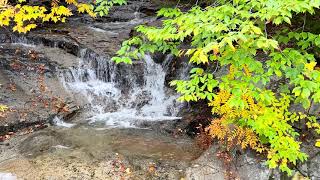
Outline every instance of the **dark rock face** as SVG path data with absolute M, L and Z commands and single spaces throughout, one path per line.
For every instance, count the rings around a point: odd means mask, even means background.
M 45 123 L 49 121 L 50 117 L 55 115 L 72 117 L 70 116 L 79 109 L 72 100 L 68 101 L 68 96 L 61 85 L 59 86 L 59 80 L 55 77 L 57 73 L 57 68 L 61 66 L 57 62 L 53 61 L 40 52 L 33 49 L 33 47 L 25 47 L 20 45 L 2 44 L 0 50 L 0 83 L 2 86 L 0 89 L 0 103 L 10 107 L 11 111 L 6 114 L 6 117 L 2 117 L 0 123 L 0 134 L 4 135 L 10 132 L 15 132 L 21 129 L 33 126 L 43 127 Z M 58 98 L 63 98 L 65 101 L 65 105 L 70 106 L 70 111 L 66 112 L 53 111 L 53 107 L 51 103 Z
M 69 119 L 78 111 L 83 102 L 79 102 L 78 98 L 72 97 L 64 89 L 59 81 L 59 72 L 62 70 L 68 71 L 69 68 L 76 67 L 78 63 L 78 57 L 88 60 L 93 67 L 97 69 L 97 75 L 102 81 L 109 82 L 112 78 L 110 73 L 113 69 L 109 68 L 115 64 L 109 60 L 116 52 L 120 46 L 122 41 L 129 38 L 133 28 L 140 24 L 154 21 L 155 17 L 150 17 L 159 6 L 155 5 L 150 2 L 140 1 L 129 1 L 127 5 L 114 8 L 107 17 L 94 20 L 86 16 L 70 18 L 68 24 L 61 24 L 49 25 L 45 28 L 37 29 L 25 35 L 20 35 L 0 29 L 0 43 L 25 43 L 20 45 L 1 44 L 0 49 L 0 71 L 2 78 L 0 78 L 0 84 L 7 86 L 14 83 L 17 89 L 13 92 L 9 91 L 8 88 L 1 88 L 0 103 L 6 104 L 19 110 L 27 109 L 24 104 L 37 96 L 35 92 L 39 85 L 38 80 L 40 76 L 36 69 L 40 64 L 44 70 L 43 74 L 47 88 L 56 96 L 60 96 L 64 99 L 69 99 L 68 104 L 71 109 L 69 113 L 64 113 L 60 114 L 40 107 L 32 109 L 33 113 L 22 119 L 14 115 L 9 115 L 8 119 L 4 120 L 0 122 L 0 129 L 3 130 L 2 134 L 38 123 L 45 123 L 50 121 L 56 115 Z M 132 65 L 126 65 L 122 64 L 116 65 L 116 72 L 113 78 L 117 79 L 119 86 L 129 87 L 133 84 L 143 85 L 143 67 L 140 62 L 136 62 Z M 13 62 L 21 66 L 19 70 L 15 69 Z M 134 77 L 134 81 L 128 81 L 128 76 Z M 33 53 L 36 61 L 30 60 Z M 37 46 L 27 46 L 23 44 L 33 44 Z M 137 107 L 142 104 L 137 103 Z M 29 70 L 33 68 L 36 70 Z
M 166 83 L 168 87 L 169 85 L 169 84 L 172 80 L 179 79 L 184 80 L 188 79 L 189 73 L 193 66 L 190 63 L 189 65 L 189 61 L 188 57 L 173 57 L 173 58 L 168 64 L 168 73 L 166 77 Z

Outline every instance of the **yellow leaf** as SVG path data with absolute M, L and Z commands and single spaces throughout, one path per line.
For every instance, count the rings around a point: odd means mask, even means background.
M 130 168 L 128 168 L 124 171 L 128 174 L 131 174 L 132 172 Z
M 217 44 L 213 45 L 212 48 L 215 56 L 216 55 L 219 53 L 219 45 Z
M 0 112 L 4 112 L 8 110 L 8 107 L 5 105 L 0 104 Z
M 203 63 L 208 63 L 208 58 L 202 51 L 199 55 L 200 61 Z
M 78 3 L 74 0 L 64 0 L 68 3 L 66 4 L 76 4 Z
M 96 15 L 93 11 L 93 6 L 92 6 L 88 4 L 84 4 L 82 3 L 77 5 L 78 11 L 79 13 L 83 13 L 87 12 L 91 17 L 95 17 Z
M 317 63 L 313 61 L 314 62 L 307 63 L 305 64 L 305 68 L 309 71 L 310 71 L 314 70 L 314 66 L 315 67 Z
M 9 0 L 0 0 L 0 6 L 3 7 L 7 5 L 8 1 Z
M 227 42 L 229 46 L 232 50 L 232 51 L 236 51 L 236 50 L 231 41 L 229 41 Z
M 315 146 L 320 148 L 320 139 L 317 139 L 316 144 L 315 142 Z
M 252 29 L 254 33 L 259 35 L 263 33 L 262 32 L 261 29 L 255 26 L 252 26 Z

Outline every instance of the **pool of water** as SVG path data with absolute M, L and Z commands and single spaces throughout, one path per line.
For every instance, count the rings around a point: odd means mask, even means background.
M 117 177 L 126 177 L 130 179 L 137 179 L 149 177 L 150 175 L 158 177 L 166 177 L 173 176 L 168 179 L 175 179 L 183 176 L 184 169 L 188 167 L 193 160 L 199 157 L 202 151 L 195 145 L 193 140 L 184 136 L 177 137 L 151 129 L 119 129 L 117 128 L 111 129 L 100 127 L 95 127 L 87 126 L 78 126 L 70 128 L 52 127 L 31 134 L 24 138 L 16 138 L 16 144 L 20 144 L 16 147 L 16 155 L 9 160 L 3 161 L 0 165 L 0 172 L 12 173 L 19 178 L 32 179 L 110 179 L 117 179 Z

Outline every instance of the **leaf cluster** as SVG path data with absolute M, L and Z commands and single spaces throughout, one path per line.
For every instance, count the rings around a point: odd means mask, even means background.
M 58 22 L 65 22 L 67 17 L 73 15 L 71 8 L 71 6 L 75 6 L 79 13 L 86 13 L 93 17 L 97 16 L 96 15 L 93 10 L 93 5 L 86 3 L 80 3 L 76 0 L 64 0 L 69 6 L 67 7 L 61 4 L 60 0 L 53 0 L 49 9 L 44 6 L 39 6 L 29 5 L 25 3 L 25 0 L 19 0 L 19 3 L 14 5 L 7 2 L 9 1 L 0 1 L 0 27 L 8 27 L 13 25 L 12 30 L 21 33 L 26 33 L 32 29 L 36 28 L 40 23 L 51 22 L 57 23 Z
M 97 13 L 98 13 L 98 15 L 102 17 L 103 16 L 107 15 L 112 7 L 115 5 L 122 5 L 126 4 L 126 0 L 97 0 L 96 2 L 94 11 Z

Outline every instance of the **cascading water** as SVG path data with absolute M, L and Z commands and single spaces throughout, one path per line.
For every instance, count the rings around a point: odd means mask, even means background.
M 143 121 L 149 121 L 179 119 L 177 115 L 181 103 L 176 102 L 177 95 L 173 93 L 169 89 L 165 87 L 166 65 L 171 60 L 171 56 L 167 56 L 162 65 L 154 62 L 151 56 L 147 55 L 140 61 L 133 65 L 116 65 L 108 59 L 100 57 L 86 50 L 82 50 L 79 59 L 79 66 L 75 68 L 71 68 L 63 73 L 63 83 L 67 89 L 77 96 L 85 97 L 90 107 L 89 117 L 88 118 L 91 123 L 100 122 L 104 122 L 107 127 L 134 127 Z
M 78 99 L 85 99 L 89 108 L 88 112 L 86 116 L 90 123 L 101 122 L 110 127 L 135 127 L 144 121 L 170 120 L 179 119 L 177 116 L 179 110 L 183 104 L 176 101 L 177 97 L 173 90 L 165 87 L 165 78 L 173 57 L 169 55 L 164 59 L 162 63 L 155 63 L 150 55 L 146 55 L 143 60 L 137 61 L 132 65 L 118 65 L 112 62 L 109 57 L 103 57 L 88 49 L 80 49 L 78 56 L 79 66 L 61 70 L 61 80 L 65 88 Z M 37 45 L 25 38 L 13 38 L 12 41 L 22 45 L 32 47 L 42 51 L 45 46 Z M 178 79 L 183 79 L 189 70 L 188 64 L 183 64 L 183 68 L 178 71 Z M 59 47 L 56 43 L 52 43 L 53 48 Z

